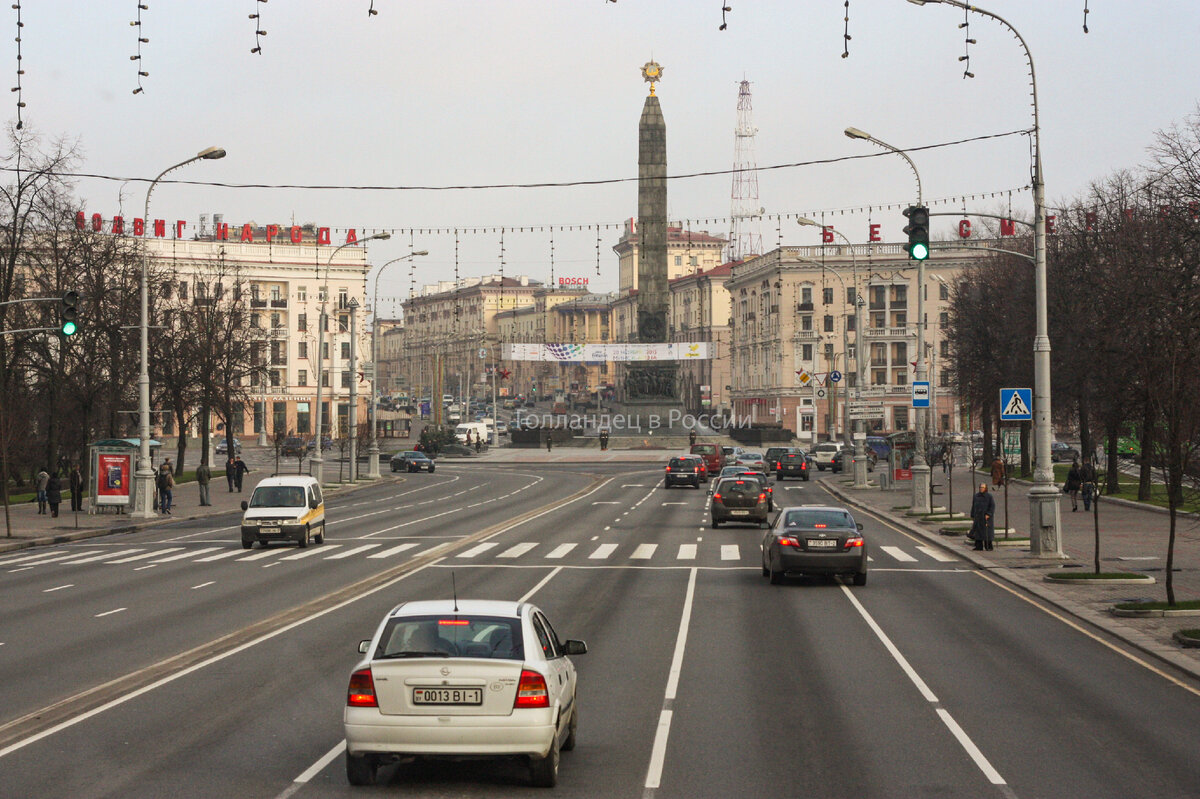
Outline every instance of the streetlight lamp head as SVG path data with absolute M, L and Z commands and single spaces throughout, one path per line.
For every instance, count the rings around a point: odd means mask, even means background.
M 220 147 L 209 147 L 199 152 L 197 156 L 199 158 L 211 160 L 220 159 L 226 157 L 226 150 Z
M 854 139 L 860 139 L 867 140 L 871 139 L 871 136 L 865 132 L 853 127 L 847 127 L 844 132 L 847 137 Z
M 805 217 L 797 217 L 796 221 L 798 225 L 807 226 L 822 226 L 818 222 L 809 218 Z
M 385 231 L 381 231 L 370 236 L 364 240 L 387 240 L 391 238 L 391 234 Z
M 430 253 L 426 250 L 418 250 L 410 254 L 413 256 L 426 256 Z

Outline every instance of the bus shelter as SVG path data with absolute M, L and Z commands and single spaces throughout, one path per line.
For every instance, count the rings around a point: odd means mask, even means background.
M 88 514 L 102 513 L 112 509 L 122 514 L 133 504 L 135 487 L 133 479 L 140 442 L 138 438 L 100 440 L 89 445 L 89 456 L 88 487 L 89 497 Z M 162 446 L 159 441 L 151 440 L 149 444 L 152 464 Z

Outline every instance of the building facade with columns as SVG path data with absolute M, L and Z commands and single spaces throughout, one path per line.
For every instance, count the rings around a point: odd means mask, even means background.
M 803 442 L 813 443 L 842 436 L 846 430 L 845 402 L 859 392 L 862 402 L 881 404 L 879 418 L 867 422 L 869 431 L 892 432 L 914 429 L 911 389 L 917 357 L 917 310 L 916 267 L 900 244 L 782 247 L 733 266 L 725 283 L 730 299 L 730 380 L 733 410 L 741 418 L 779 422 Z M 975 249 L 935 249 L 926 264 L 925 305 L 925 350 L 933 392 L 930 433 L 961 431 L 961 409 L 954 393 L 948 342 L 943 332 L 948 324 L 951 294 L 959 272 L 991 256 Z M 856 329 L 855 306 L 860 295 L 863 300 L 863 330 Z M 865 384 L 859 387 L 856 372 L 860 353 L 865 359 Z
M 707 415 L 730 408 L 728 401 L 730 381 L 729 337 L 730 301 L 725 282 L 731 275 L 733 264 L 727 263 L 670 280 L 669 337 L 671 341 L 710 342 L 710 358 L 706 360 L 681 362 L 679 370 L 679 395 L 685 410 L 690 413 Z

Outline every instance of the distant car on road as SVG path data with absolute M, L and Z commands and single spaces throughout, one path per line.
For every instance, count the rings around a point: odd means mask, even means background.
M 736 459 L 736 463 L 748 469 L 760 471 L 765 473 L 767 468 L 763 453 L 755 451 L 746 451 L 739 454 Z
M 673 457 L 665 467 L 664 480 L 664 488 L 669 489 L 676 485 L 691 485 L 698 489 L 700 488 L 700 467 L 695 459 L 688 457 Z
M 733 476 L 721 479 L 715 486 L 710 508 L 710 522 L 713 529 L 717 528 L 723 523 L 732 521 L 766 525 L 768 521 L 768 494 L 757 479 Z
M 450 599 L 403 603 L 388 612 L 371 639 L 359 642 L 360 659 L 350 675 L 343 718 L 346 747 L 345 763 L 348 782 L 353 786 L 372 785 L 380 765 L 412 757 L 519 757 L 527 759 L 531 783 L 538 787 L 552 787 L 557 783 L 560 752 L 575 749 L 577 725 L 577 672 L 570 658 L 587 652 L 586 642 L 560 639 L 541 609 L 527 602 Z
M 390 467 L 392 472 L 412 472 L 427 471 L 431 473 L 435 471 L 436 464 L 425 453 L 411 450 L 397 453 L 390 458 Z
M 833 472 L 837 472 L 841 471 L 841 464 L 838 455 L 843 448 L 842 442 L 828 441 L 817 445 L 812 451 L 812 454 L 816 460 L 818 471 L 824 471 L 827 467 Z
M 1079 450 L 1063 442 L 1056 441 L 1052 441 L 1051 446 L 1051 462 L 1070 462 L 1081 459 Z
M 218 454 L 226 454 L 228 451 L 228 439 L 223 436 L 217 441 L 215 452 Z M 242 450 L 242 444 L 240 440 L 236 438 L 232 438 L 234 454 L 239 454 Z
M 699 468 L 700 483 L 708 483 L 710 478 L 706 461 L 702 455 L 684 454 L 677 457 L 695 462 Z
M 333 445 L 333 441 L 330 438 L 326 437 L 322 440 L 321 450 L 326 451 L 331 449 Z M 316 445 L 316 438 L 308 439 L 307 448 L 310 452 L 315 451 Z
M 722 452 L 722 448 L 715 444 L 707 443 L 697 443 L 690 446 L 690 454 L 698 455 L 703 457 L 706 463 L 708 470 L 711 475 L 717 475 L 726 463 L 725 458 Z
M 803 574 L 852 575 L 854 586 L 866 585 L 868 570 L 868 548 L 862 533 L 862 527 L 845 508 L 830 506 L 802 506 L 784 508 L 762 543 L 762 575 L 770 577 L 771 584 L 780 584 L 786 576 Z
M 797 477 L 805 481 L 810 479 L 808 456 L 800 449 L 780 455 L 773 465 L 777 483 L 787 477 Z M 768 467 L 773 466 L 769 462 Z

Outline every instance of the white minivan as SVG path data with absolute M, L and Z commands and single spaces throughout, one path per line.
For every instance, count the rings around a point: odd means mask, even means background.
M 468 433 L 470 434 L 472 444 L 477 440 L 487 442 L 489 433 L 486 425 L 481 422 L 466 422 L 458 425 L 455 429 L 455 436 L 460 443 L 466 444 Z
M 319 545 L 324 541 L 325 515 L 321 487 L 314 477 L 303 475 L 269 477 L 260 481 L 249 500 L 240 503 L 244 513 L 241 525 L 241 541 L 243 548 L 250 549 L 256 541 L 265 547 L 269 541 L 295 541 L 301 549 L 307 547 L 310 539 Z

